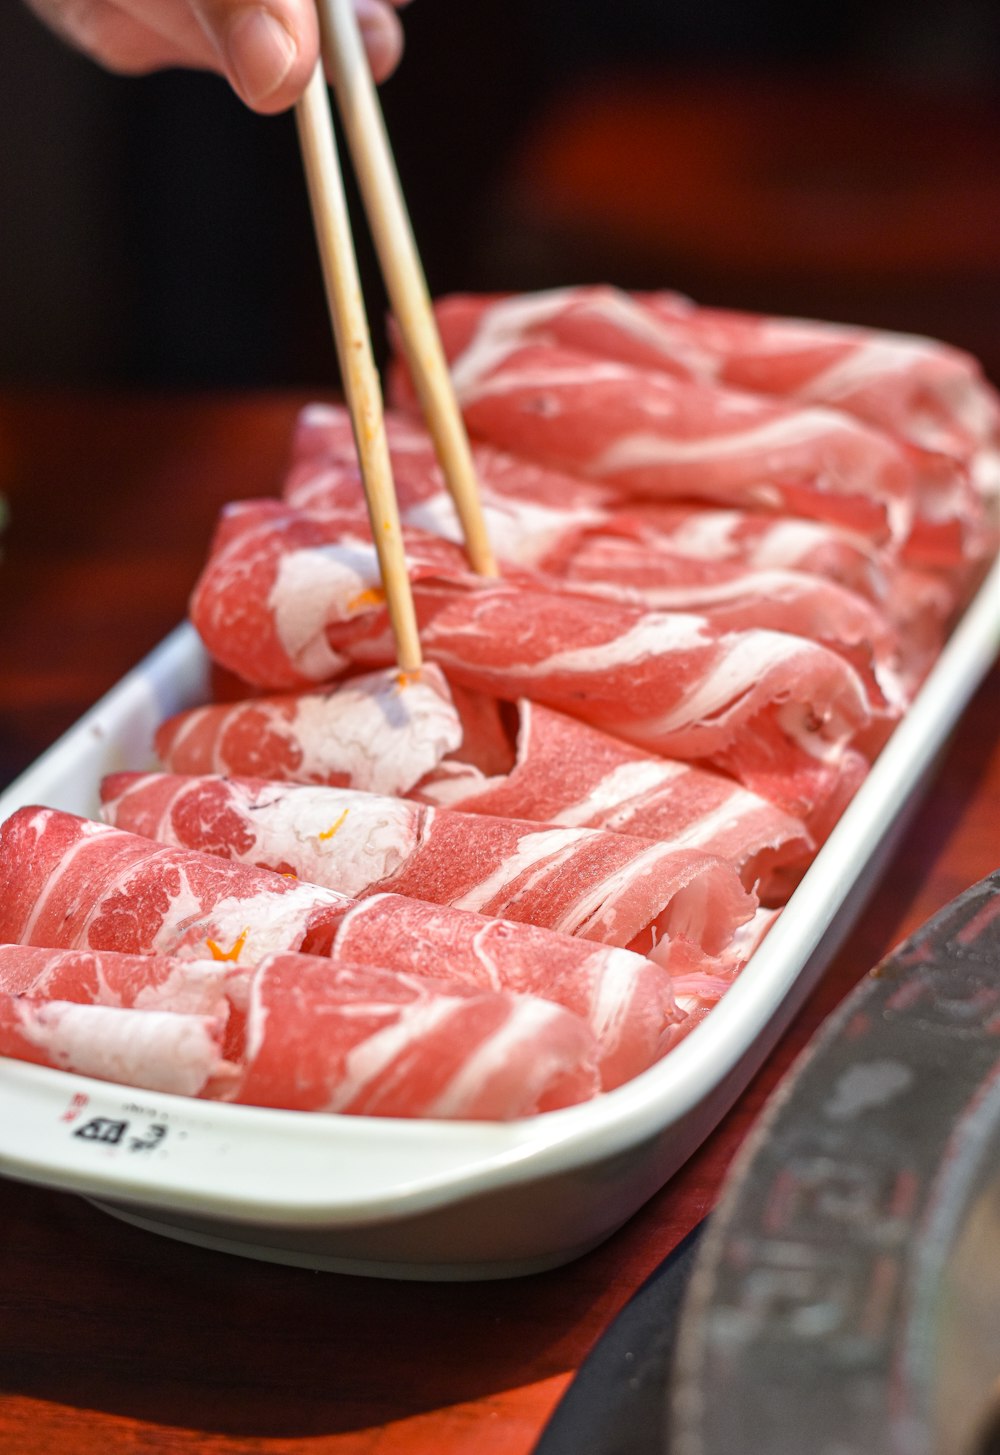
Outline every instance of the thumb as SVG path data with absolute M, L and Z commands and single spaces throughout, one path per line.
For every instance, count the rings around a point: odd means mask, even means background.
M 301 94 L 317 61 L 319 40 L 315 8 L 310 0 L 215 0 L 193 0 L 200 23 L 219 55 L 221 68 L 240 97 L 254 110 L 271 114 L 291 106 Z

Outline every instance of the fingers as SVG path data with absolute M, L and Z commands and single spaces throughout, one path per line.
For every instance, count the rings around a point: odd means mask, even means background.
M 273 113 L 289 108 L 299 98 L 314 67 L 318 51 L 318 28 L 314 0 L 27 0 L 43 21 L 71 44 L 107 68 L 123 73 L 139 74 L 169 66 L 187 66 L 215 70 L 224 75 L 245 103 L 258 112 Z M 408 0 L 353 0 L 375 81 L 385 80 L 398 65 L 403 49 L 403 29 L 394 9 Z
M 382 82 L 395 70 L 402 56 L 404 39 L 402 26 L 394 8 L 384 0 L 353 0 L 360 30 L 375 81 Z M 406 4 L 409 0 L 392 0 L 392 4 L 399 6 Z
M 269 113 L 285 109 L 299 98 L 315 65 L 319 43 L 315 6 L 298 0 L 267 0 L 267 5 L 239 0 L 193 0 L 196 10 L 219 49 L 223 69 L 237 93 L 255 110 Z M 354 8 L 374 79 L 381 83 L 395 70 L 403 53 L 403 28 L 390 0 L 354 0 Z
M 136 75 L 169 66 L 187 65 L 202 68 L 217 68 L 214 50 L 186 0 L 135 0 L 134 4 L 120 0 L 28 0 L 29 5 L 50 28 L 77 49 L 113 72 Z
M 267 4 L 244 0 L 191 0 L 192 8 L 217 52 L 218 66 L 240 97 L 254 110 L 271 113 L 286 109 L 299 98 L 315 66 L 319 45 L 315 6 L 302 0 L 267 0 Z

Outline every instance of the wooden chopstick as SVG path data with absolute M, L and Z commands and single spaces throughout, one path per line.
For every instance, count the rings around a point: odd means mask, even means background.
M 377 95 L 351 0 L 318 0 L 323 48 L 389 298 L 399 327 L 407 361 L 445 479 L 454 502 L 473 569 L 486 576 L 498 575 L 483 515 L 468 438 L 455 395 Z
M 406 673 L 418 673 L 423 663 L 385 429 L 381 390 L 374 362 L 350 226 L 323 67 L 320 62 L 296 108 L 296 120 L 342 381 L 354 431 L 367 503 L 400 669 Z

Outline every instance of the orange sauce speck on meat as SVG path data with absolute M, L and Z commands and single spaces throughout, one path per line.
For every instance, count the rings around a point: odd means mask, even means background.
M 348 602 L 348 610 L 353 612 L 368 606 L 381 605 L 385 600 L 385 593 L 382 588 L 374 587 L 362 592 Z
M 345 808 L 329 829 L 322 831 L 318 834 L 318 838 L 322 841 L 330 839 L 336 834 L 348 816 L 349 809 Z
M 212 940 L 206 940 L 207 946 L 214 960 L 222 962 L 227 961 L 237 961 L 241 952 L 245 945 L 249 931 L 249 926 L 242 931 L 229 951 L 223 951 L 219 945 Z

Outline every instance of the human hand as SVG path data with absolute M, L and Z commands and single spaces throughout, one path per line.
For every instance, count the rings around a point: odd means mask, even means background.
M 173 0 L 26 0 L 30 7 L 56 33 L 106 68 L 124 74 L 138 75 L 173 66 L 212 70 L 224 75 L 246 104 L 259 112 L 274 113 L 290 107 L 300 96 L 314 68 L 318 52 L 318 30 L 314 0 Z M 393 71 L 402 53 L 403 31 L 395 9 L 407 0 L 352 0 L 375 79 L 380 82 Z

